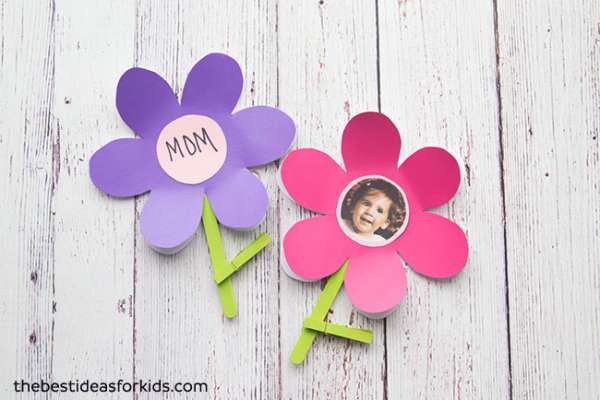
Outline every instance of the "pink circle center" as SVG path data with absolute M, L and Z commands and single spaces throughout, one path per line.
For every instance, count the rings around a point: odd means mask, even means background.
M 175 120 L 164 127 L 159 136 L 156 146 L 157 157 L 160 165 L 165 172 L 174 179 L 182 183 L 195 184 L 205 181 L 214 175 L 223 166 L 227 152 L 227 145 L 223 131 L 213 119 L 200 115 L 186 115 Z

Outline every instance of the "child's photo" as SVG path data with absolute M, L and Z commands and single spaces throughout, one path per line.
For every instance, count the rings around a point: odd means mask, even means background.
M 402 231 L 407 220 L 407 207 L 403 192 L 394 184 L 382 178 L 366 178 L 353 185 L 344 196 L 339 212 L 341 226 L 345 233 L 360 244 L 375 246 L 385 245 L 391 240 L 396 238 Z

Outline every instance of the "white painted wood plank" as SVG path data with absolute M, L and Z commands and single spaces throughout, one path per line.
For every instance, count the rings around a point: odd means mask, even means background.
M 231 321 L 223 317 L 211 271 L 209 256 L 203 232 L 199 232 L 187 248 L 175 256 L 159 256 L 146 246 L 138 230 L 136 254 L 135 371 L 136 378 L 208 382 L 210 398 L 241 398 L 258 399 L 277 398 L 280 390 L 278 311 L 278 254 L 275 165 L 256 170 L 263 182 L 267 184 L 271 204 L 266 220 L 255 231 L 244 233 L 222 230 L 227 255 L 231 257 L 261 232 L 266 230 L 276 241 L 232 278 L 240 315 Z M 245 80 L 243 92 L 237 109 L 257 104 L 277 105 L 277 63 L 276 8 L 273 3 L 241 4 L 235 1 L 210 3 L 178 2 L 142 2 L 138 5 L 136 58 L 138 65 L 155 70 L 164 76 L 181 93 L 187 73 L 199 58 L 213 51 L 225 52 L 236 58 L 241 65 Z M 140 399 L 157 397 L 140 394 Z M 198 398 L 192 394 L 177 398 Z M 141 200 L 138 204 L 138 214 L 143 206 Z
M 160 257 L 148 249 L 137 231 L 134 256 L 134 201 L 109 199 L 95 191 L 87 176 L 87 160 L 93 151 L 113 138 L 131 135 L 114 110 L 114 91 L 119 74 L 134 63 L 159 71 L 180 91 L 186 74 L 196 59 L 211 51 L 228 51 L 240 61 L 247 81 L 240 106 L 278 103 L 299 122 L 299 145 L 321 148 L 339 158 L 339 135 L 349 115 L 377 107 L 375 7 L 361 3 L 200 4 L 191 1 L 81 4 L 62 0 L 55 4 L 1 1 L 0 106 L 0 184 L 8 189 L 0 192 L 4 276 L 0 283 L 1 398 L 12 398 L 12 379 L 129 378 L 208 381 L 212 397 L 289 398 L 349 397 L 376 398 L 388 398 L 508 397 L 508 368 L 498 136 L 492 3 L 379 2 L 381 105 L 403 131 L 404 156 L 427 144 L 445 145 L 465 164 L 465 182 L 456 200 L 439 211 L 465 227 L 473 246 L 467 270 L 451 282 L 432 283 L 411 273 L 407 301 L 387 322 L 387 376 L 382 323 L 356 316 L 342 294 L 331 319 L 375 328 L 375 342 L 370 347 L 319 337 L 305 365 L 295 368 L 288 361 L 302 318 L 311 311 L 321 288 L 293 281 L 276 268 L 279 240 L 233 279 L 241 314 L 236 321 L 223 320 L 209 269 L 209 259 L 201 232 L 187 250 L 174 257 Z M 514 398 L 595 398 L 600 392 L 599 320 L 598 172 L 600 9 L 590 0 L 574 3 L 558 0 L 523 3 L 505 0 L 498 2 L 508 261 Z M 280 198 L 281 223 L 277 214 L 274 166 L 258 171 L 269 187 L 272 207 L 266 223 L 253 234 L 224 233 L 229 256 L 263 229 L 275 236 L 309 215 L 287 199 Z M 135 259 L 137 279 L 134 310 L 129 307 Z
M 449 204 L 434 211 L 453 220 L 465 230 L 470 243 L 470 254 L 466 269 L 455 278 L 445 281 L 434 281 L 418 275 L 408 269 L 408 295 L 400 310 L 387 319 L 388 397 L 394 399 L 506 398 L 510 393 L 505 284 L 503 221 L 500 162 L 493 6 L 492 2 L 454 1 L 379 1 L 381 107 L 398 125 L 403 138 L 402 160 L 421 147 L 432 145 L 446 148 L 457 157 L 462 169 L 462 185 L 457 195 Z
M 600 243 L 599 239 L 600 203 L 599 133 L 600 128 L 600 8 L 597 1 L 589 0 L 576 2 L 559 0 L 526 2 L 503 0 L 498 2 L 498 18 L 506 203 L 506 210 L 513 390 L 513 397 L 533 399 L 564 398 L 592 399 L 600 397 L 600 294 Z
M 375 5 L 360 1 L 346 2 L 281 2 L 279 6 L 279 65 L 280 106 L 296 118 L 298 133 L 297 147 L 313 147 L 325 151 L 341 162 L 340 148 L 342 131 L 350 116 L 364 111 L 377 109 L 377 70 Z M 310 314 L 321 291 L 319 283 L 304 283 L 291 279 L 282 270 L 281 277 L 281 339 L 282 399 L 305 399 L 344 398 L 352 399 L 384 398 L 384 325 L 382 321 L 373 321 L 363 317 L 353 310 L 345 294 L 341 291 L 329 320 L 374 329 L 374 342 L 368 346 L 336 338 L 318 336 L 303 365 L 297 366 L 291 364 L 290 353 L 300 333 L 303 319 Z M 280 214 L 282 235 L 298 220 L 312 216 L 282 194 Z
M 29 381 L 52 378 L 52 360 L 54 276 L 54 249 L 53 232 L 55 228 L 52 206 L 57 174 L 54 165 L 53 149 L 55 145 L 56 131 L 52 111 L 54 60 L 54 11 L 51 4 L 31 1 L 24 2 L 2 1 L 0 22 L 1 38 L 0 71 L 0 179 L 0 224 L 2 231 L 0 250 L 2 257 L 2 278 L 0 282 L 0 355 L 0 396 L 4 399 L 14 398 L 43 399 L 45 394 L 15 394 L 12 383 L 15 379 Z
M 53 376 L 56 381 L 80 380 L 103 381 L 132 380 L 132 307 L 134 244 L 133 216 L 134 206 L 133 200 L 119 200 L 102 194 L 91 182 L 89 175 L 89 160 L 93 153 L 111 140 L 125 136 L 126 127 L 118 115 L 115 105 L 115 91 L 117 82 L 122 72 L 132 64 L 133 56 L 135 10 L 133 5 L 118 1 L 86 2 L 63 0 L 56 2 L 56 50 L 53 116 L 57 130 L 55 172 L 56 177 L 54 246 L 55 296 L 55 317 L 53 367 Z M 124 393 L 104 393 L 95 395 L 99 398 L 121 399 L 132 395 Z M 80 399 L 82 393 L 62 393 L 55 397 L 62 399 Z

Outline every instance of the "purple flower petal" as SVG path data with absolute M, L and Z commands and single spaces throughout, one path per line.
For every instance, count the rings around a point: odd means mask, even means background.
M 135 133 L 142 137 L 152 137 L 157 135 L 165 125 L 178 116 L 179 110 L 179 104 L 170 86 L 157 73 L 141 68 L 132 68 L 125 72 L 120 79 L 117 88 L 116 106 L 122 118 Z
M 131 197 L 145 192 L 151 189 L 162 172 L 158 168 L 154 155 L 148 148 L 148 143 L 141 139 L 119 139 L 109 143 L 96 151 L 90 160 L 90 176 L 94 184 L 103 192 L 116 197 Z
M 204 192 L 201 185 L 174 184 L 154 188 L 143 208 L 140 219 L 140 227 L 145 240 L 152 247 L 160 252 L 171 253 L 178 251 L 193 237 L 201 220 Z
M 239 156 L 244 166 L 251 167 L 269 163 L 282 157 L 289 149 L 294 138 L 295 128 L 293 120 L 285 113 L 275 108 L 264 106 L 257 106 L 244 109 L 232 115 L 232 122 L 235 132 L 230 135 L 239 149 Z
M 182 104 L 187 112 L 204 112 L 220 114 L 221 113 L 229 114 L 234 108 L 240 96 L 242 88 L 243 80 L 241 69 L 234 59 L 224 54 L 214 53 L 208 55 L 203 58 L 193 67 L 188 76 L 183 90 L 182 99 Z
M 266 190 L 264 186 L 256 176 L 246 169 L 233 169 L 225 176 L 218 180 L 211 181 L 211 185 L 207 187 L 207 195 L 213 210 L 220 223 L 228 227 L 236 229 L 248 229 L 254 227 L 260 223 L 266 214 L 268 203 L 268 198 Z

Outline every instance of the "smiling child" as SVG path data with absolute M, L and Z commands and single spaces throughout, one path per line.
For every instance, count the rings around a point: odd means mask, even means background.
M 402 226 L 406 217 L 406 205 L 403 195 L 395 185 L 383 179 L 369 178 L 361 181 L 352 187 L 345 196 L 341 209 L 341 217 L 345 226 L 345 230 L 353 239 L 362 244 L 373 245 L 384 245 Z

